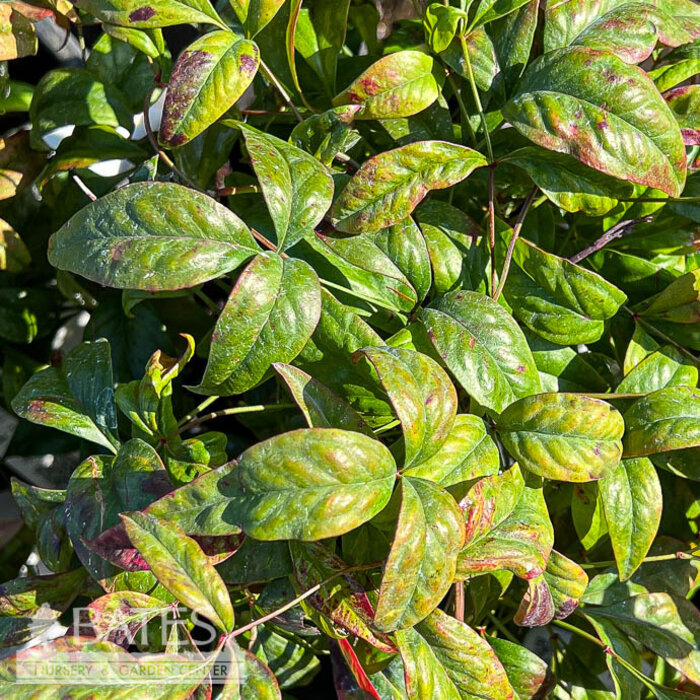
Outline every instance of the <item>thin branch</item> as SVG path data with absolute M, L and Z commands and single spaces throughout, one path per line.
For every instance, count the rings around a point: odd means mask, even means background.
M 495 236 L 495 166 L 492 164 L 489 168 L 489 198 L 488 205 L 489 227 L 489 244 L 491 264 L 491 296 L 496 299 L 497 281 L 496 269 L 495 248 L 496 243 Z
M 699 546 L 686 552 L 675 552 L 670 554 L 651 556 L 642 560 L 642 563 L 660 562 L 664 561 L 683 560 L 697 559 L 699 557 L 696 553 L 700 545 Z M 581 568 L 586 569 L 606 568 L 615 565 L 617 561 L 611 560 L 606 561 L 594 562 L 580 564 Z
M 525 218 L 538 190 L 537 186 L 535 186 L 524 203 L 521 209 L 517 220 L 513 229 L 513 234 L 510 241 L 505 258 L 503 268 L 501 274 L 498 288 L 494 296 L 494 300 L 498 300 L 504 288 L 506 282 L 514 251 L 515 246 L 520 234 Z
M 464 581 L 458 581 L 454 583 L 454 616 L 459 622 L 464 622 L 465 618 L 465 598 Z
M 92 201 L 96 201 L 97 197 L 87 186 L 76 174 L 72 173 L 71 176 L 74 181 L 81 191 Z
M 465 124 L 466 128 L 469 133 L 471 141 L 475 148 L 477 147 L 477 139 L 471 124 L 466 106 L 462 98 L 460 90 L 453 78 L 452 74 L 448 70 L 447 75 L 447 79 L 458 103 L 463 123 Z M 464 133 L 462 136 L 462 141 L 464 144 Z
M 234 407 L 210 413 L 190 421 L 179 428 L 178 433 L 182 433 L 196 426 L 213 419 L 233 415 L 257 412 L 283 410 L 298 407 L 293 403 L 281 403 L 283 404 L 265 405 L 258 405 Z
M 674 347 L 697 365 L 700 366 L 700 359 L 682 345 L 656 327 L 638 314 L 634 312 L 626 306 L 622 308 L 632 316 L 633 320 L 641 325 L 652 334 L 655 335 Z
M 178 427 L 184 425 L 194 418 L 202 411 L 209 406 L 220 397 L 218 396 L 209 396 L 198 405 L 189 413 L 182 418 L 178 423 Z
M 490 162 L 493 163 L 494 159 L 491 141 L 485 114 L 481 102 L 472 67 L 467 44 L 463 33 L 459 38 L 465 63 L 466 65 L 470 84 L 475 102 L 482 124 L 484 131 L 484 136 L 487 150 Z
M 621 221 L 616 224 L 609 229 L 597 240 L 592 245 L 580 252 L 570 258 L 569 261 L 573 263 L 578 263 L 601 249 L 613 241 L 631 233 L 638 224 L 643 223 L 647 223 L 652 220 L 653 216 L 646 216 L 638 219 Z
M 246 185 L 221 188 L 216 191 L 216 195 L 219 197 L 240 195 L 245 194 L 254 194 L 259 192 L 260 188 L 256 185 Z
M 337 572 L 309 589 L 284 605 L 268 614 L 243 626 L 227 635 L 227 640 L 241 635 L 263 624 L 272 620 L 317 592 L 324 586 L 336 578 L 343 575 L 357 571 L 368 570 L 381 567 L 383 563 L 375 563 L 350 567 Z

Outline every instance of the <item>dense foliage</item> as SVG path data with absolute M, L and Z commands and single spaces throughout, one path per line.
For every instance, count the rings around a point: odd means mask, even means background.
M 700 516 L 700 253 L 700 6 L 689 0 L 473 0 L 415 5 L 403 20 L 390 21 L 388 6 L 357 0 L 12 0 L 1 4 L 2 109 L 21 124 L 0 141 L 0 332 L 5 470 L 22 519 L 2 521 L 0 646 L 14 651 L 0 663 L 2 698 L 236 698 L 323 697 L 401 699 L 678 699 L 700 695 L 700 614 L 692 602 L 699 579 L 693 547 Z M 169 685 L 108 676 L 88 687 L 74 679 L 14 683 L 27 661 L 69 662 L 82 652 L 136 664 L 142 672 L 194 653 L 200 669 Z M 36 22 L 52 21 L 83 43 L 83 65 L 47 70 L 35 86 L 13 79 L 14 61 L 37 51 Z M 47 452 L 55 463 L 42 486 L 22 467 Z M 212 683 L 213 663 L 232 658 L 225 684 Z M 192 612 L 218 630 L 204 642 Z

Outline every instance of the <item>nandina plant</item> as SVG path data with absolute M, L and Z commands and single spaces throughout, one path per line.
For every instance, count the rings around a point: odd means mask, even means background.
M 14 129 L 0 143 L 0 313 L 5 469 L 20 516 L 3 520 L 0 601 L 0 692 L 3 698 L 320 698 L 680 700 L 700 695 L 700 616 L 693 602 L 699 578 L 694 546 L 700 518 L 700 254 L 700 6 L 690 0 L 465 0 L 401 8 L 357 0 L 12 0 L 1 5 L 2 110 L 13 114 Z M 48 69 L 33 85 L 12 78 L 37 47 L 35 22 L 53 20 L 82 51 L 82 66 Z

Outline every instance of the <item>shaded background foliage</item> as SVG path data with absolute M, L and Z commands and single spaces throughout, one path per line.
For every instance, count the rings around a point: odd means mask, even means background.
M 178 603 L 210 621 L 223 637 L 199 645 L 208 662 L 232 654 L 243 673 L 214 688 L 206 672 L 169 687 L 101 686 L 95 696 L 193 697 L 556 698 L 682 698 L 700 695 L 700 616 L 693 602 L 699 578 L 695 558 L 700 473 L 699 292 L 700 6 L 690 0 L 465 1 L 449 4 L 300 1 L 114 0 L 35 0 L 1 5 L 0 334 L 2 401 L 0 448 L 8 516 L 2 520 L 0 633 L 2 697 L 81 696 L 79 687 L 15 686 L 15 663 L 34 658 L 66 659 L 73 650 L 108 652 L 119 660 L 148 649 L 143 668 L 193 650 L 202 630 L 186 624 L 162 641 L 160 621 Z M 87 626 L 71 628 L 78 607 Z M 133 641 L 143 628 L 148 644 Z

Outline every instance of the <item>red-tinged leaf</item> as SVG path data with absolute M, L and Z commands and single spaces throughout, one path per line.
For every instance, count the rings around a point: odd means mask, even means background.
M 550 590 L 554 606 L 554 618 L 563 619 L 569 616 L 578 606 L 588 584 L 588 577 L 584 569 L 575 562 L 556 551 L 552 550 L 543 576 Z
M 570 47 L 545 54 L 531 64 L 519 84 L 517 93 L 504 109 L 504 115 L 524 136 L 548 149 L 569 154 L 595 169 L 621 179 L 661 190 L 675 198 L 683 191 L 686 173 L 685 150 L 680 132 L 672 113 L 652 82 L 642 70 L 628 65 L 612 54 L 583 47 Z
M 128 536 L 147 562 L 155 575 L 165 588 L 186 605 L 213 622 L 224 632 L 229 632 L 233 629 L 234 621 L 233 607 L 225 584 L 216 570 L 206 557 L 197 543 L 189 537 L 177 526 L 142 513 L 121 516 Z
M 382 700 L 371 680 L 360 663 L 355 652 L 346 638 L 331 642 L 331 658 L 336 692 L 339 700 L 350 700 L 357 697 L 358 691 L 365 699 Z
M 700 85 L 687 85 L 665 92 L 664 96 L 680 127 L 685 145 L 691 146 L 700 145 Z
M 528 581 L 528 588 L 513 619 L 517 625 L 525 627 L 540 627 L 549 624 L 554 617 L 555 611 L 553 599 L 548 585 L 542 574 Z
M 281 694 L 277 680 L 271 670 L 262 661 L 249 651 L 241 648 L 233 641 L 227 641 L 218 660 L 228 665 L 228 674 L 218 700 L 281 700 Z
M 395 648 L 390 639 L 384 635 L 374 633 L 371 628 L 375 612 L 364 588 L 352 574 L 344 574 L 337 577 L 322 586 L 319 591 L 305 600 L 309 605 L 328 618 L 334 623 L 377 648 L 387 652 L 394 652 Z M 307 590 L 347 567 L 345 563 L 320 543 L 306 543 L 290 542 L 289 544 L 300 593 Z

